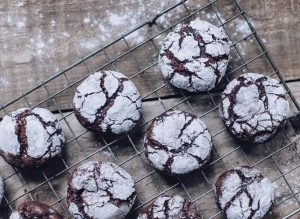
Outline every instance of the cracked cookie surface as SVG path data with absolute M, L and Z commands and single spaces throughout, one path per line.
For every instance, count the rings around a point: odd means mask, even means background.
M 58 157 L 61 153 L 63 145 L 65 141 L 63 133 L 58 121 L 55 117 L 48 109 L 36 108 L 32 110 L 27 108 L 22 108 L 3 117 L 3 119 L 0 124 L 0 152 L 3 158 L 10 164 L 20 168 L 36 168 L 43 165 L 53 158 Z
M 264 142 L 277 132 L 278 128 L 286 119 L 289 113 L 289 104 L 285 94 L 284 88 L 280 85 L 278 81 L 267 76 L 254 73 L 247 73 L 235 79 L 228 84 L 221 97 L 220 106 L 220 113 L 229 132 L 232 135 L 238 140 L 251 143 L 260 143 Z
M 27 201 L 19 206 L 17 210 L 18 211 L 13 212 L 10 217 L 9 219 L 31 219 L 35 218 L 40 219 L 63 219 L 63 217 L 55 210 L 51 207 L 45 204 L 39 202 L 33 201 Z
M 84 80 L 77 88 L 73 101 L 75 115 L 80 123 L 86 128 L 90 130 L 103 133 L 107 132 L 116 134 L 120 134 L 128 131 L 136 125 L 140 117 L 141 98 L 139 93 L 133 82 L 121 73 L 112 71 L 95 72 Z
M 176 28 L 170 33 L 166 37 L 160 51 L 159 58 L 159 66 L 163 76 L 172 84 L 176 87 L 192 92 L 199 92 L 213 89 L 220 81 L 224 75 L 227 68 L 230 50 L 230 43 L 228 37 L 222 29 L 202 20 L 197 19 L 193 21 L 188 25 L 184 25 Z
M 266 178 L 257 170 L 251 167 L 245 166 L 241 167 L 238 167 L 231 170 L 227 171 L 220 175 L 215 185 L 216 189 L 217 202 L 218 206 L 226 215 L 227 219 L 259 219 L 263 217 L 267 212 L 272 204 L 274 197 L 275 193 L 275 189 L 271 182 Z
M 154 202 L 144 209 L 142 213 L 138 216 L 138 219 L 192 219 L 199 219 L 201 218 L 194 204 L 188 201 L 182 197 L 178 195 L 170 196 L 164 195 L 159 197 L 154 201 Z
M 67 199 L 69 212 L 76 219 L 121 219 L 125 217 L 132 207 L 135 201 L 136 195 L 133 178 L 122 168 L 113 163 L 107 162 L 98 162 L 90 161 L 76 168 L 70 176 L 68 183 Z
M 211 137 L 205 124 L 197 117 L 189 113 L 181 111 L 169 111 L 159 116 L 154 119 L 148 128 L 144 139 L 144 143 L 146 156 L 155 168 L 169 175 L 180 175 L 187 174 L 200 168 L 209 160 L 212 147 Z

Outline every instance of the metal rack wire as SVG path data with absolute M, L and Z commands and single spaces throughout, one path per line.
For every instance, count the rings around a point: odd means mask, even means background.
M 61 209 L 65 215 L 69 215 L 66 206 L 65 194 L 58 191 L 53 182 L 66 177 L 69 171 L 74 167 L 87 160 L 93 159 L 95 155 L 106 151 L 110 154 L 113 161 L 119 165 L 124 166 L 130 165 L 130 162 L 139 161 L 145 170 L 143 175 L 135 178 L 136 185 L 143 184 L 143 180 L 150 180 L 155 192 L 151 192 L 151 197 L 141 198 L 146 191 L 137 186 L 138 195 L 135 208 L 130 218 L 144 206 L 160 195 L 166 193 L 175 191 L 182 194 L 197 205 L 204 218 L 218 218 L 223 216 L 217 208 L 205 209 L 201 204 L 206 201 L 214 198 L 214 189 L 212 179 L 217 176 L 208 176 L 215 165 L 220 165 L 223 170 L 229 169 L 225 162 L 231 155 L 238 152 L 242 155 L 242 159 L 245 164 L 257 167 L 268 160 L 272 161 L 274 170 L 279 174 L 272 178 L 273 183 L 281 179 L 288 187 L 288 194 L 285 198 L 274 203 L 271 211 L 275 211 L 281 205 L 293 198 L 294 202 L 292 210 L 285 212 L 281 216 L 285 218 L 299 217 L 300 209 L 300 191 L 295 191 L 287 176 L 292 172 L 300 169 L 300 165 L 298 164 L 289 169 L 283 169 L 276 159 L 278 155 L 298 142 L 300 138 L 290 138 L 290 131 L 283 127 L 281 133 L 286 140 L 284 144 L 274 150 L 267 143 L 261 146 L 265 152 L 263 157 L 254 161 L 249 159 L 249 155 L 242 146 L 236 145 L 224 153 L 220 153 L 220 149 L 214 145 L 213 158 L 209 164 L 197 177 L 201 178 L 199 185 L 202 189 L 196 191 L 191 189 L 191 185 L 184 179 L 179 178 L 170 180 L 160 176 L 157 172 L 150 167 L 143 154 L 144 150 L 140 143 L 143 133 L 131 132 L 116 139 L 108 139 L 98 135 L 99 147 L 92 151 L 86 151 L 80 138 L 89 133 L 85 130 L 78 133 L 72 124 L 73 112 L 61 108 L 56 98 L 69 89 L 74 90 L 77 84 L 93 72 L 109 68 L 118 71 L 117 63 L 125 56 L 129 56 L 137 70 L 130 78 L 134 80 L 140 76 L 151 89 L 142 98 L 144 105 L 153 101 L 157 106 L 161 108 L 160 113 L 182 106 L 202 119 L 212 113 L 218 113 L 218 103 L 215 98 L 220 95 L 217 90 L 196 95 L 172 88 L 172 95 L 165 97 L 160 94 L 161 90 L 170 87 L 166 82 L 158 85 L 154 84 L 151 77 L 147 74 L 148 70 L 157 67 L 157 57 L 159 50 L 156 40 L 178 24 L 194 18 L 203 12 L 208 10 L 215 15 L 215 22 L 225 30 L 230 38 L 230 30 L 226 28 L 229 24 L 237 19 L 243 20 L 248 26 L 250 32 L 237 40 L 231 38 L 232 44 L 232 49 L 239 61 L 230 68 L 224 80 L 224 84 L 228 83 L 232 76 L 236 76 L 242 72 L 250 72 L 252 63 L 262 58 L 269 67 L 269 76 L 279 78 L 286 91 L 295 110 L 300 112 L 300 107 L 284 80 L 251 22 L 237 0 L 232 0 L 231 4 L 234 12 L 225 20 L 217 8 L 218 0 L 209 0 L 204 4 L 195 9 L 191 10 L 186 0 L 182 0 L 158 14 L 151 20 L 144 22 L 98 50 L 88 55 L 24 93 L 12 100 L 0 106 L 0 112 L 9 113 L 8 109 L 21 100 L 26 103 L 25 107 L 33 108 L 50 102 L 61 121 L 70 134 L 65 147 L 71 151 L 73 145 L 77 145 L 83 157 L 70 164 L 65 158 L 61 159 L 62 168 L 55 172 L 50 174 L 45 170 L 38 170 L 41 177 L 32 188 L 27 185 L 28 181 L 20 171 L 15 169 L 5 177 L 5 181 L 17 177 L 24 189 L 23 193 L 12 199 L 5 196 L 5 206 L 12 212 L 15 204 L 21 198 L 26 197 L 34 200 L 35 192 L 46 186 L 55 198 L 52 204 Z M 177 13 L 179 7 L 184 11 L 177 20 L 167 27 L 155 32 L 145 41 L 133 47 L 126 37 L 143 28 L 154 28 L 158 20 L 167 13 Z M 259 49 L 256 55 L 247 60 L 241 51 L 240 44 L 250 39 L 256 43 Z M 139 59 L 139 49 L 148 44 L 152 45 L 154 61 L 145 67 Z M 56 79 L 62 79 L 67 81 L 67 86 L 54 93 L 50 92 L 47 85 Z M 46 92 L 48 97 L 33 105 L 27 98 L 32 92 L 41 91 Z M 117 43 L 125 43 L 126 51 L 112 58 L 107 51 Z M 118 144 L 123 144 L 125 141 L 131 152 L 120 159 L 113 147 Z M 199 112 L 195 98 L 205 96 L 209 102 L 209 109 Z M 72 81 L 68 73 L 83 66 L 87 74 Z M 153 118 L 158 115 L 148 115 L 143 110 L 142 119 L 139 128 L 144 129 Z M 106 60 L 99 66 L 95 67 L 90 64 L 90 60 L 100 56 Z M 223 126 L 218 128 L 212 135 L 214 139 L 225 133 L 227 129 Z M 300 156 L 297 151 L 293 152 L 300 161 Z M 176 100 L 170 104 L 167 99 Z M 122 151 L 126 149 L 118 148 Z M 126 168 L 129 172 L 131 168 Z

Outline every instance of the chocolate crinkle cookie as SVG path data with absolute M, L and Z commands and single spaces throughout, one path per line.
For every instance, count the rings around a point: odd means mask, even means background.
M 228 63 L 231 44 L 228 37 L 222 29 L 202 20 L 197 19 L 193 21 L 188 25 L 179 26 L 167 35 L 161 48 L 159 56 L 159 66 L 164 77 L 173 85 L 178 88 L 184 89 L 190 92 L 200 92 L 213 89 L 220 81 L 224 75 L 226 71 Z
M 74 219 L 122 219 L 127 215 L 135 202 L 136 195 L 133 178 L 122 168 L 115 164 L 108 162 L 98 162 L 90 161 L 76 168 L 70 176 L 68 183 L 67 199 L 69 212 L 70 212 Z
M 58 121 L 55 117 L 48 109 L 36 108 L 32 110 L 27 108 L 23 108 L 6 115 L 0 123 L 0 153 L 5 160 L 12 165 L 21 168 L 36 168 L 41 166 L 53 158 L 60 156 L 65 139 Z
M 231 219 L 259 219 L 263 217 L 267 212 L 272 204 L 274 197 L 275 193 L 275 189 L 271 182 L 266 178 L 257 170 L 251 167 L 244 166 L 242 167 L 238 167 L 231 170 L 227 171 L 220 175 L 215 185 L 216 189 L 217 203 L 219 208 L 226 214 L 226 218 Z
M 144 139 L 144 143 L 146 156 L 154 167 L 158 170 L 168 175 L 184 175 L 201 168 L 209 159 L 212 147 L 211 137 L 205 124 L 198 118 L 196 116 L 186 112 L 180 111 L 169 111 L 159 116 L 154 119 L 148 128 Z
M 200 214 L 198 213 L 196 208 L 194 204 L 188 201 L 182 197 L 178 195 L 170 196 L 165 195 L 158 197 L 154 202 L 144 209 L 137 219 L 201 219 Z
M 283 123 L 289 114 L 289 104 L 285 94 L 284 88 L 280 85 L 278 81 L 267 76 L 254 73 L 247 73 L 230 82 L 227 86 L 221 97 L 220 106 L 220 113 L 230 134 L 240 141 L 250 143 L 263 143 L 276 133 L 281 124 Z
M 63 217 L 55 210 L 51 207 L 45 204 L 39 202 L 33 201 L 27 201 L 18 207 L 17 210 L 12 213 L 9 219 L 63 219 Z
M 75 114 L 79 122 L 86 128 L 92 131 L 106 133 L 120 134 L 128 131 L 136 125 L 140 117 L 141 98 L 139 93 L 133 82 L 121 73 L 113 71 L 104 71 L 102 72 L 97 72 L 92 74 L 81 83 L 76 90 L 75 96 L 73 100 Z

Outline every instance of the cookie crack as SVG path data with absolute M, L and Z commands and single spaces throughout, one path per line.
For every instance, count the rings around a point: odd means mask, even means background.
M 68 195 L 73 203 L 75 203 L 80 213 L 83 217 L 82 218 L 88 219 L 92 219 L 92 217 L 88 216 L 84 209 L 86 207 L 100 207 L 100 208 L 104 206 L 108 203 L 111 203 L 118 207 L 122 205 L 126 205 L 129 207 L 130 204 L 135 196 L 136 193 L 134 192 L 129 196 L 125 199 L 122 199 L 114 197 L 114 194 L 109 190 L 114 187 L 115 187 L 115 185 L 116 181 L 102 177 L 101 178 L 102 173 L 101 172 L 100 167 L 97 163 L 93 163 L 93 169 L 89 171 L 92 172 L 92 179 L 86 179 L 88 180 L 92 180 L 95 182 L 96 186 L 96 191 L 87 191 L 89 190 L 83 188 L 78 190 L 74 189 L 71 189 L 71 182 L 69 182 L 68 191 Z M 109 197 L 109 201 L 100 202 L 95 202 L 92 204 L 87 203 L 84 198 L 83 195 L 87 193 L 92 193 L 92 195 L 97 192 L 97 197 Z M 128 179 L 120 172 L 122 171 L 117 171 L 112 174 L 117 174 L 124 179 Z M 100 180 L 101 184 L 106 184 L 106 185 L 105 189 L 100 187 L 104 185 L 99 186 L 99 182 Z M 104 194 L 100 195 L 99 196 L 98 192 L 104 192 Z
M 223 209 L 224 212 L 227 212 L 228 209 L 234 201 L 238 198 L 244 193 L 246 194 L 249 200 L 248 207 L 252 206 L 253 201 L 253 197 L 251 195 L 248 191 L 248 186 L 254 183 L 255 182 L 260 183 L 263 178 L 264 178 L 262 174 L 260 173 L 256 174 L 255 177 L 246 177 L 242 171 L 237 169 L 236 169 L 234 173 L 236 173 L 240 179 L 241 181 L 241 186 L 239 187 L 240 191 L 239 189 L 234 196 L 226 203 Z M 242 208 L 242 204 L 240 204 L 241 209 Z M 252 207 L 250 209 L 252 212 Z

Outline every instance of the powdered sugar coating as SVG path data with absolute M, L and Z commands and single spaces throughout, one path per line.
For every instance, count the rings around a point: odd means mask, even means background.
M 20 167 L 28 167 L 39 166 L 38 163 L 42 163 L 46 159 L 54 157 L 61 154 L 62 146 L 65 140 L 60 126 L 58 121 L 52 113 L 48 109 L 36 108 L 32 110 L 27 108 L 23 108 L 15 111 L 4 117 L 0 124 L 0 150 L 1 154 L 7 162 Z
M 171 196 L 164 195 L 159 197 L 151 204 L 139 215 L 137 219 L 154 219 L 152 218 L 159 219 L 179 219 L 177 218 L 184 219 L 199 219 L 201 218 L 197 211 L 196 207 L 193 204 L 182 197 L 178 195 L 172 196 Z
M 134 84 L 129 79 L 119 72 L 109 71 L 102 72 L 98 72 L 94 73 L 84 80 L 77 88 L 73 101 L 75 113 L 80 123 L 85 127 L 93 131 L 108 132 L 119 134 L 126 132 L 133 128 L 137 123 L 140 117 L 141 100 L 140 95 Z
M 23 219 L 23 217 L 16 211 L 14 211 L 11 215 L 9 219 Z
M 278 128 L 283 122 L 289 114 L 289 104 L 286 98 L 285 91 L 278 81 L 269 77 L 259 74 L 253 73 L 249 73 L 240 76 L 240 77 L 230 82 L 227 86 L 221 97 L 220 108 L 220 113 L 224 120 L 225 124 L 228 128 L 229 132 L 235 136 L 238 140 L 260 143 L 269 139 L 278 129 Z
M 197 19 L 186 25 L 175 28 L 173 32 L 169 33 L 165 39 L 164 43 L 161 48 L 159 59 L 159 66 L 164 77 L 177 87 L 192 92 L 197 92 L 210 90 L 218 84 L 224 75 L 228 64 L 228 56 L 230 52 L 230 43 L 227 36 L 223 30 L 205 21 Z
M 169 111 L 155 118 L 150 125 L 147 131 L 144 144 L 145 144 L 146 155 L 155 168 L 166 173 L 171 175 L 176 174 L 180 175 L 185 174 L 200 168 L 202 166 L 208 161 L 212 147 L 211 137 L 204 123 L 198 118 L 190 113 L 179 111 Z
M 237 167 L 222 174 L 216 183 L 217 202 L 219 207 L 226 215 L 227 219 L 259 219 L 263 217 L 267 212 L 272 204 L 275 194 L 275 188 L 270 181 L 266 178 L 257 170 L 253 168 L 249 167 Z
M 127 215 L 134 203 L 135 199 L 135 193 L 134 182 L 131 176 L 122 168 L 110 162 L 93 162 L 88 162 L 76 168 L 70 177 L 67 197 L 69 209 L 74 218 L 79 219 L 119 219 L 123 218 Z

